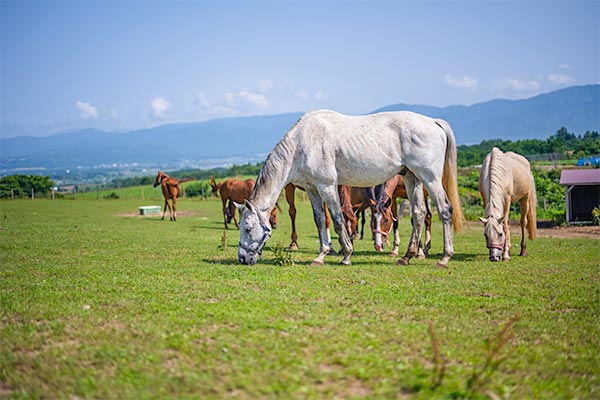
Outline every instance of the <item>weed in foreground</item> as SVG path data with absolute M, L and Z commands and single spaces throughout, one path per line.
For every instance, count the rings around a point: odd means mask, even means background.
M 293 253 L 284 248 L 283 243 L 279 241 L 272 250 L 274 254 L 275 258 L 275 264 L 279 266 L 291 266 L 295 265 L 296 261 L 294 257 Z
M 228 246 L 228 242 L 227 231 L 225 228 L 224 230 L 220 240 L 220 244 L 217 247 L 218 250 L 223 251 L 227 250 Z
M 435 332 L 432 321 L 430 321 L 428 325 L 428 331 L 431 339 L 433 355 L 434 373 L 432 380 L 432 389 L 434 390 L 441 386 L 444 377 L 446 366 L 446 360 L 442 356 L 440 350 L 440 345 L 439 340 Z
M 476 367 L 466 383 L 466 388 L 465 392 L 461 394 L 457 394 L 457 398 L 473 399 L 478 394 L 485 393 L 489 396 L 494 394 L 489 390 L 485 390 L 485 386 L 490 382 L 491 378 L 505 359 L 500 353 L 502 349 L 514 335 L 510 332 L 519 319 L 521 315 L 516 315 L 511 318 L 497 334 L 493 337 L 484 341 L 485 349 L 485 361 L 480 367 Z M 433 355 L 432 359 L 434 366 L 431 389 L 435 390 L 441 386 L 443 381 L 446 369 L 446 361 L 441 354 L 439 339 L 434 329 L 432 321 L 428 323 L 428 330 L 432 345 L 432 349 Z
M 486 356 L 484 364 L 479 368 L 474 370 L 467 382 L 467 393 L 469 398 L 481 391 L 488 383 L 493 375 L 505 358 L 500 355 L 500 351 L 513 336 L 511 330 L 521 316 L 517 314 L 511 318 L 497 334 L 493 338 L 485 340 L 485 344 Z

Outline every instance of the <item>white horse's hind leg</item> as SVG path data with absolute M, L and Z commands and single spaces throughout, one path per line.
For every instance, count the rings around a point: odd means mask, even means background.
M 412 229 L 410 241 L 405 255 L 397 261 L 399 265 L 408 265 L 411 258 L 416 255 L 419 247 L 420 236 L 425 216 L 425 209 L 423 193 L 422 183 L 416 179 L 415 175 L 409 170 L 404 177 L 404 180 L 406 187 L 412 212 Z
M 323 265 L 325 257 L 330 252 L 328 233 L 325 222 L 325 211 L 323 207 L 323 201 L 317 193 L 305 189 L 308 195 L 313 209 L 313 217 L 318 230 L 320 242 L 320 254 L 315 258 L 311 264 L 314 266 Z
M 439 180 L 435 180 L 425 185 L 431 197 L 435 204 L 443 224 L 444 246 L 444 253 L 442 258 L 436 265 L 439 267 L 447 268 L 450 259 L 454 253 L 453 244 L 453 233 L 452 210 L 451 204 L 443 187 L 440 178 Z

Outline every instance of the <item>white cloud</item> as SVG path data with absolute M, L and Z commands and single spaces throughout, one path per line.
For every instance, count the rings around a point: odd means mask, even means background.
M 203 92 L 196 93 L 193 97 L 194 113 L 199 113 L 204 117 L 226 117 L 238 115 L 244 115 L 286 112 L 292 110 L 316 108 L 317 103 L 323 102 L 330 97 L 321 90 L 311 91 L 302 88 L 298 88 L 293 85 L 273 81 L 269 79 L 264 79 L 253 83 L 242 89 L 228 92 L 218 96 L 212 96 Z
M 315 95 L 314 97 L 315 99 L 316 100 L 320 102 L 327 100 L 329 96 L 327 94 L 320 90 L 318 90 Z
M 80 113 L 81 118 L 85 119 L 94 118 L 94 119 L 98 118 L 98 111 L 96 107 L 95 107 L 91 104 L 87 102 L 83 102 L 78 100 L 76 103 L 77 108 L 81 111 L 81 115 Z
M 444 75 L 444 79 L 447 85 L 453 88 L 466 89 L 471 90 L 475 90 L 478 85 L 478 81 L 474 78 L 466 75 L 460 76 L 454 76 L 450 74 Z
M 261 93 L 263 94 L 267 92 L 273 88 L 274 86 L 273 82 L 271 80 L 267 79 L 265 80 L 261 80 L 257 82 L 257 86 L 259 93 Z
M 198 93 L 194 96 L 194 104 L 199 107 L 203 109 L 208 109 L 213 107 L 213 102 L 207 97 L 205 93 L 202 92 Z
M 309 96 L 308 91 L 304 90 L 300 90 L 295 92 L 295 96 L 303 100 L 308 100 L 309 98 Z
M 540 83 L 534 80 L 522 81 L 511 77 L 507 77 L 500 84 L 501 88 L 510 90 L 520 92 L 536 91 L 540 89 Z
M 264 109 L 269 107 L 270 103 L 264 95 L 243 90 L 237 93 L 225 93 L 222 98 L 225 104 L 229 107 L 247 109 L 245 108 L 258 109 Z
M 551 82 L 555 85 L 567 85 L 575 83 L 575 79 L 567 75 L 563 74 L 549 74 L 547 78 Z
M 157 97 L 152 100 L 151 105 L 154 115 L 161 117 L 165 116 L 167 111 L 171 108 L 171 103 L 165 99 L 160 97 Z

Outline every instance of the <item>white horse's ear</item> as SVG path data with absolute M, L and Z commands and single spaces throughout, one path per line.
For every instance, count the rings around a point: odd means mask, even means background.
M 245 207 L 252 211 L 256 213 L 256 211 L 253 206 L 251 202 L 250 203 L 247 199 L 245 200 L 244 201 Z
M 502 217 L 497 219 L 498 223 L 498 224 L 502 224 L 504 222 L 505 218 L 505 216 Z
M 481 222 L 485 224 L 486 223 L 488 222 L 488 219 L 486 218 L 478 217 Z
M 245 205 L 244 204 L 240 204 L 234 201 L 232 201 L 235 206 L 240 212 L 240 214 L 243 209 L 244 209 Z

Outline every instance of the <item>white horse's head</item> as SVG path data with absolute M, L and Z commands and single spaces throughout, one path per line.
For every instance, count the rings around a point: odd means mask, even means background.
M 240 263 L 245 264 L 254 265 L 258 260 L 262 258 L 262 250 L 268 239 L 271 235 L 271 227 L 268 218 L 268 213 L 263 213 L 253 204 L 247 199 L 243 205 L 238 205 L 240 213 L 240 239 L 238 249 L 238 259 Z
M 506 242 L 506 237 L 503 224 L 504 220 L 504 217 L 500 218 L 491 217 L 487 218 L 483 218 L 479 217 L 480 221 L 484 223 L 484 235 L 486 239 L 487 248 L 489 249 L 490 261 L 502 261 L 504 249 Z

